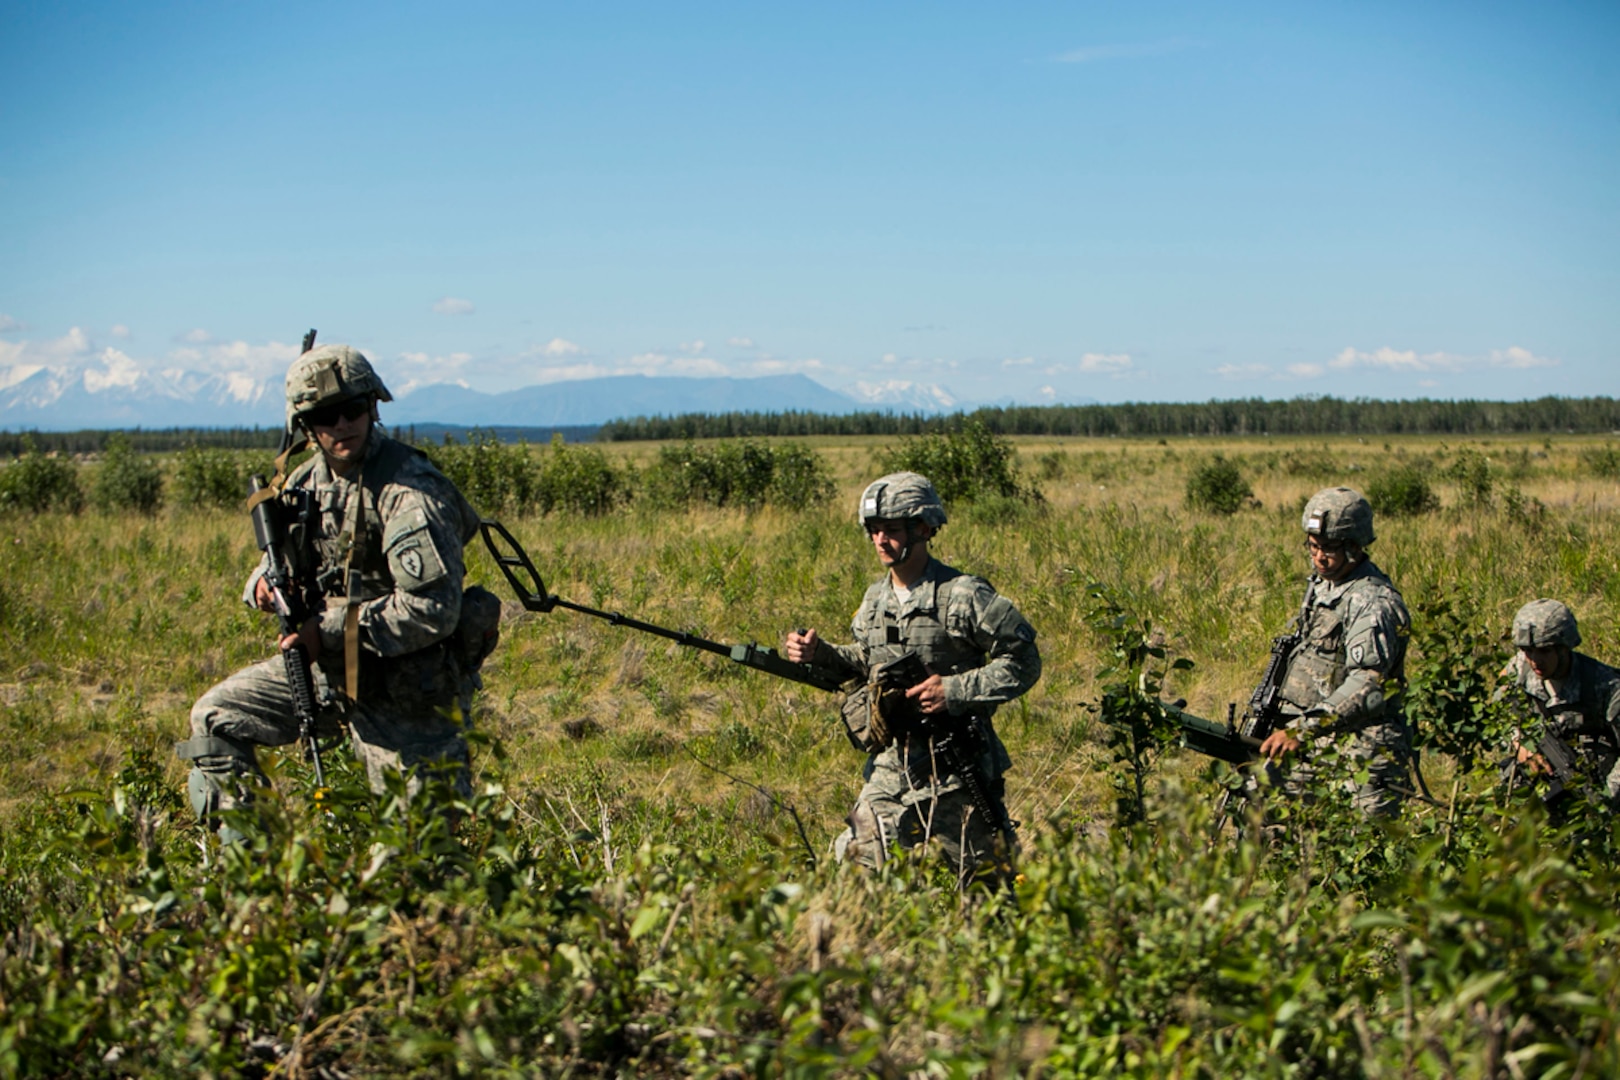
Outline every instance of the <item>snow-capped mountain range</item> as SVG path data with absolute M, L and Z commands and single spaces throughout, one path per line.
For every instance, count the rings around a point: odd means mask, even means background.
M 704 412 L 791 410 L 836 413 L 875 408 L 905 412 L 944 412 L 959 406 L 955 398 L 941 386 L 902 381 L 856 384 L 847 392 L 834 391 L 801 374 L 747 378 L 626 375 L 547 383 L 496 394 L 482 393 L 454 383 L 426 384 L 385 407 L 384 418 L 394 424 L 436 422 L 465 425 L 590 425 L 626 417 Z M 16 363 L 0 367 L 0 429 L 74 430 L 84 428 L 277 426 L 282 416 L 282 375 L 259 378 L 241 370 L 216 374 L 192 369 L 144 370 L 115 349 L 107 349 L 92 362 Z

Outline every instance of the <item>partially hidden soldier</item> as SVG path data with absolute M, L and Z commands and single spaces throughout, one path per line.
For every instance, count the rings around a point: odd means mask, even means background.
M 1582 642 L 1574 611 L 1560 601 L 1542 598 L 1527 603 L 1517 611 L 1512 624 L 1513 643 L 1517 650 L 1502 674 L 1512 682 L 1499 691 L 1499 696 L 1517 688 L 1525 696 L 1540 722 L 1540 740 L 1523 737 L 1514 746 L 1516 761 L 1529 772 L 1546 775 L 1561 796 L 1566 781 L 1588 784 L 1601 793 L 1611 813 L 1620 803 L 1620 671 L 1574 649 Z M 1549 755 L 1572 758 L 1567 765 L 1549 759 Z M 1558 771 L 1578 772 L 1579 776 L 1556 776 Z
M 1017 850 L 1013 824 L 1006 815 L 1004 774 L 1012 763 L 991 722 L 998 706 L 1027 692 L 1040 677 L 1041 663 L 1034 628 L 985 580 L 951 568 L 930 556 L 929 543 L 948 519 L 932 483 L 917 473 L 899 472 L 874 480 L 861 495 L 857 515 L 887 573 L 869 588 L 852 620 L 853 644 L 832 646 L 810 628 L 786 635 L 785 656 L 851 681 L 843 713 L 852 744 L 867 754 L 863 787 L 834 848 L 838 858 L 872 868 L 881 867 L 892 844 L 907 849 L 935 841 L 963 878 L 979 872 L 1006 873 Z
M 463 590 L 463 546 L 476 534 L 479 517 L 459 491 L 421 452 L 389 437 L 378 422 L 377 404 L 392 397 L 363 354 L 343 344 L 306 350 L 291 366 L 286 379 L 288 439 L 277 466 L 312 440 L 318 452 L 271 488 L 287 505 L 306 509 L 290 540 L 312 613 L 297 631 L 281 637 L 281 649 L 302 648 L 311 661 L 318 731 L 329 737 L 346 728 L 373 790 L 382 792 L 386 773 L 436 761 L 459 765 L 455 783 L 464 794 L 470 791 L 467 744 L 463 730 L 482 661 L 498 639 L 499 601 L 485 589 Z M 290 744 L 300 733 L 286 665 L 278 656 L 236 672 L 204 693 L 190 712 L 192 738 L 176 744 L 177 755 L 193 763 L 187 786 L 194 809 L 205 820 L 244 801 L 259 775 L 256 747 Z M 273 602 L 263 560 L 244 589 L 243 602 L 270 611 Z M 420 791 L 420 780 L 412 774 L 409 791 Z
M 1355 788 L 1354 803 L 1362 812 L 1383 817 L 1397 814 L 1406 791 L 1410 739 L 1393 693 L 1403 680 L 1410 621 L 1404 600 L 1386 575 L 1369 558 L 1366 549 L 1375 539 L 1371 504 L 1353 489 L 1338 487 L 1320 490 L 1307 501 L 1302 520 L 1312 571 L 1301 613 L 1301 639 L 1289 659 L 1280 694 L 1280 710 L 1289 718 L 1263 741 L 1259 752 L 1270 760 L 1273 777 L 1291 794 L 1300 794 L 1314 777 L 1310 754 L 1336 744 L 1343 753 L 1365 764 L 1369 779 Z

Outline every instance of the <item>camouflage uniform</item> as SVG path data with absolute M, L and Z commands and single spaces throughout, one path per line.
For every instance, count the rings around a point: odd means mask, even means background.
M 1513 622 L 1514 644 L 1522 648 L 1561 645 L 1569 649 L 1569 668 L 1562 678 L 1542 678 L 1522 652 L 1514 654 L 1503 674 L 1524 693 L 1550 733 L 1569 744 L 1576 754 L 1582 771 L 1589 777 L 1600 778 L 1611 807 L 1620 802 L 1620 671 L 1572 649 L 1581 642 L 1573 614 L 1562 602 L 1542 599 L 1523 606 Z
M 815 663 L 840 676 L 869 677 L 875 668 L 912 650 L 942 680 L 948 713 L 955 721 L 977 725 L 979 751 L 969 764 L 999 819 L 1006 820 L 1003 776 L 1012 763 L 991 722 L 998 705 L 1026 693 L 1040 677 L 1041 663 L 1033 629 L 1016 608 L 984 579 L 964 574 L 932 558 L 903 600 L 887 574 L 869 588 L 852 621 L 852 645 L 824 645 Z M 928 737 L 913 737 L 870 750 L 865 767 L 863 787 L 835 848 L 838 856 L 874 868 L 882 864 L 890 843 L 909 848 L 935 839 L 955 866 L 965 873 L 989 862 L 1007 863 L 1012 840 L 974 808 L 963 778 L 954 771 L 943 773 Z M 926 489 L 935 507 L 939 506 L 930 484 Z M 926 484 L 914 474 L 895 474 Z
M 385 769 L 405 770 L 420 762 L 445 761 L 463 764 L 457 785 L 467 792 L 467 746 L 460 727 L 479 682 L 475 667 L 454 635 L 463 614 L 463 547 L 477 532 L 478 516 L 454 486 L 422 453 L 388 437 L 373 425 L 359 469 L 346 478 L 334 472 L 319 451 L 287 478 L 286 488 L 310 491 L 319 510 L 319 529 L 309 540 L 313 565 L 309 569 L 319 595 L 320 656 L 313 668 L 321 732 L 334 735 L 346 723 L 373 790 L 381 790 Z M 177 745 L 177 753 L 195 763 L 189 787 L 200 814 L 234 805 L 241 795 L 240 777 L 257 772 L 255 746 L 285 745 L 298 739 L 298 727 L 283 660 L 277 656 L 241 670 L 208 690 L 191 710 L 192 738 Z M 338 691 L 345 686 L 345 626 L 349 541 L 357 519 L 364 521 L 360 529 L 358 608 L 359 662 L 357 701 Z M 264 562 L 247 581 L 243 599 L 251 606 Z
M 1378 567 L 1364 556 L 1344 578 L 1333 584 L 1313 574 L 1302 613 L 1301 640 L 1291 655 L 1279 695 L 1288 731 L 1318 750 L 1336 743 L 1351 758 L 1366 762 L 1370 779 L 1355 790 L 1355 805 L 1364 812 L 1382 816 L 1397 813 L 1408 776 L 1409 738 L 1397 705 L 1386 698 L 1385 684 L 1402 682 L 1411 620 L 1401 595 Z M 1355 542 L 1358 546 L 1372 541 L 1371 512 L 1359 495 L 1345 488 L 1322 491 L 1306 507 L 1306 532 Z M 1288 770 L 1285 787 L 1299 793 L 1315 774 L 1308 763 L 1296 763 Z M 1335 524 L 1330 511 L 1325 529 L 1313 510 L 1323 505 L 1343 508 L 1343 519 Z

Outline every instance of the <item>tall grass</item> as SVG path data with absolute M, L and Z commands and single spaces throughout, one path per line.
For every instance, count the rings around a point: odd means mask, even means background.
M 1216 775 L 1172 747 L 1149 763 L 1132 829 L 1116 825 L 1117 773 L 1100 713 L 1120 644 L 1096 619 L 1095 582 L 1166 655 L 1197 662 L 1165 673 L 1164 694 L 1207 716 L 1246 696 L 1304 581 L 1297 507 L 1311 491 L 1427 457 L 1441 509 L 1379 523 L 1373 554 L 1414 607 L 1414 673 L 1443 691 L 1492 667 L 1513 611 L 1532 596 L 1559 596 L 1576 607 L 1590 652 L 1620 659 L 1620 486 L 1590 474 L 1580 442 L 1519 442 L 1017 442 L 1044 487 L 1044 508 L 1007 501 L 956 514 L 935 544 L 943 560 L 991 579 L 1037 627 L 1046 675 L 997 720 L 1014 759 L 1008 797 L 1027 852 L 1016 897 L 967 902 L 924 865 L 879 880 L 830 870 L 825 852 L 861 782 L 830 697 L 664 641 L 575 615 L 510 612 L 473 715 L 479 771 L 502 786 L 472 806 L 462 844 L 441 849 L 418 810 L 374 800 L 334 754 L 346 802 L 334 824 L 302 804 L 308 774 L 295 753 L 268 756 L 280 796 L 254 860 L 203 870 L 168 742 L 186 735 L 188 706 L 212 681 L 270 652 L 272 626 L 238 602 L 241 580 L 257 556 L 244 514 L 221 510 L 6 514 L 0 564 L 0 1071 L 64 1072 L 124 1047 L 129 1071 L 241 1070 L 263 1052 L 290 1070 L 516 1072 L 652 1074 L 876 1071 L 1049 1069 L 1067 1075 L 1406 1075 L 1444 1050 L 1454 1075 L 1485 1075 L 1488 1056 L 1531 1044 L 1589 1050 L 1588 1071 L 1613 1068 L 1614 883 L 1570 852 L 1525 809 L 1497 817 L 1488 772 L 1432 757 L 1429 782 L 1457 813 L 1417 806 L 1389 837 L 1329 816 L 1297 852 L 1206 846 Z M 817 441 L 837 495 L 821 506 L 531 513 L 509 521 L 558 595 L 722 640 L 776 643 L 787 628 L 810 624 L 838 640 L 877 564 L 850 511 L 887 443 Z M 1250 480 L 1259 509 L 1218 517 L 1181 506 L 1188 473 L 1218 450 Z M 1473 453 L 1545 511 L 1532 515 L 1438 470 Z M 1427 716 L 1464 738 L 1471 713 L 1434 691 Z M 658 448 L 609 446 L 611 468 L 641 469 Z M 376 843 L 416 853 L 362 882 Z M 469 576 L 505 594 L 494 565 L 474 549 Z M 1479 984 L 1507 964 L 1530 979 Z M 112 981 L 72 997 L 91 969 Z M 57 992 L 59 1027 L 39 1003 Z

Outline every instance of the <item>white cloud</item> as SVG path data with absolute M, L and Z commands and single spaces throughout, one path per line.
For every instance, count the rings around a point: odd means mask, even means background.
M 1229 364 L 1221 365 L 1214 369 L 1214 374 L 1223 379 L 1236 381 L 1269 378 L 1274 375 L 1273 369 L 1268 365 L 1259 363 L 1241 364 Z
M 1133 362 L 1129 354 L 1108 354 L 1086 353 L 1080 358 L 1079 369 L 1082 373 L 1119 375 L 1133 368 Z
M 475 311 L 475 305 L 469 300 L 449 296 L 445 296 L 433 303 L 432 310 L 436 313 L 453 316 L 470 315 Z
M 93 393 L 115 388 L 129 388 L 139 384 L 145 373 L 135 361 L 120 351 L 109 347 L 103 351 L 99 358 L 104 368 L 87 368 L 83 373 L 83 380 L 86 390 Z
M 704 351 L 706 343 L 703 340 L 699 339 L 686 343 L 682 344 L 678 347 L 680 351 L 693 355 L 698 354 Z
M 541 354 L 547 357 L 561 357 L 583 355 L 586 350 L 577 344 L 558 337 L 551 340 L 540 350 Z
M 767 356 L 747 362 L 745 370 L 752 375 L 766 375 L 817 372 L 822 373 L 827 371 L 827 366 L 818 358 L 809 358 L 801 360 L 789 360 Z
M 116 339 L 127 339 L 132 336 L 129 328 L 123 324 L 116 324 L 110 328 L 109 334 Z
M 1440 351 L 1420 354 L 1414 350 L 1398 350 L 1385 346 L 1370 352 L 1347 347 L 1328 362 L 1327 367 L 1338 370 L 1371 369 L 1394 373 L 1457 375 L 1484 368 L 1525 369 L 1558 366 L 1558 360 L 1539 356 L 1524 348 L 1517 346 L 1492 351 L 1482 356 Z
M 1298 362 L 1287 366 L 1286 370 L 1288 374 L 1298 378 L 1319 378 L 1326 374 L 1326 369 L 1324 365 L 1312 362 Z
M 731 347 L 748 349 L 756 347 L 754 341 L 747 337 L 739 337 L 728 338 L 726 344 Z
M 724 376 L 730 371 L 716 360 L 699 357 L 672 357 L 658 352 L 647 352 L 630 357 L 624 364 L 629 373 L 685 375 Z
M 9 315 L 0 313 L 0 332 L 9 332 L 19 330 L 23 328 L 20 321 Z
M 1050 401 L 1055 401 L 1057 396 L 1057 392 L 1054 386 L 1049 385 L 1039 387 L 1038 394 Z
M 1010 358 L 1004 359 L 1001 363 L 1003 367 L 1015 367 L 1030 366 L 1034 364 L 1034 358 L 1027 356 L 1019 358 Z
M 1058 63 L 1082 64 L 1105 60 L 1143 58 L 1170 54 L 1203 46 L 1203 42 L 1183 37 L 1176 37 L 1148 42 L 1084 46 L 1064 52 L 1055 58 Z
M 1521 347 L 1513 346 L 1505 350 L 1493 350 L 1489 356 L 1489 365 L 1494 367 L 1521 369 L 1558 366 L 1559 360 L 1538 356 Z
M 194 328 L 180 335 L 177 340 L 190 344 L 206 344 L 213 339 L 207 330 L 200 328 Z

